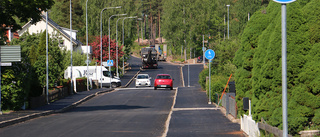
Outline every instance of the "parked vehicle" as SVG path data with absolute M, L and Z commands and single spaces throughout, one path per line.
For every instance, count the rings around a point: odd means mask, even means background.
M 73 70 L 72 72 L 73 78 L 86 77 L 87 77 L 87 74 L 88 74 L 88 79 L 93 80 L 97 80 L 100 86 L 101 82 L 103 87 L 110 87 L 115 88 L 121 86 L 121 82 L 120 78 L 115 76 L 111 73 L 111 80 L 110 79 L 110 74 L 108 70 L 103 66 L 89 66 L 88 73 L 87 73 L 87 66 L 73 66 L 72 69 Z M 66 79 L 71 78 L 71 68 L 70 66 L 65 70 L 64 77 Z M 111 81 L 111 85 L 110 82 L 110 80 Z
M 172 91 L 173 87 L 173 80 L 169 74 L 158 74 L 155 79 L 154 82 L 154 90 L 157 90 L 157 88 L 170 88 Z
M 141 86 L 146 86 L 150 87 L 151 85 L 151 76 L 150 78 L 148 74 L 138 74 L 136 78 L 135 77 L 136 83 L 135 81 L 136 88 L 140 87 Z

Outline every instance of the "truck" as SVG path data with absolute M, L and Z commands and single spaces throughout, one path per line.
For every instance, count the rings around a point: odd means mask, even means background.
M 165 43 L 162 47 L 164 48 L 162 50 L 159 44 L 155 44 L 155 50 L 156 50 L 158 55 L 157 58 L 158 61 L 166 61 L 167 55 L 167 46 Z
M 145 68 L 156 68 L 158 67 L 157 58 L 157 52 L 154 47 L 144 47 L 146 48 L 141 48 L 140 53 L 142 62 L 142 66 L 143 70 Z
M 87 77 L 89 80 L 97 80 L 99 84 L 99 86 L 102 82 L 102 86 L 105 87 L 110 87 L 115 88 L 121 86 L 121 82 L 120 78 L 113 75 L 113 73 L 111 73 L 111 79 L 110 78 L 110 74 L 108 70 L 105 66 L 88 66 L 88 73 L 87 72 L 87 66 L 74 66 L 72 67 L 73 73 L 72 71 L 73 78 Z M 65 70 L 64 77 L 66 79 L 71 78 L 71 68 L 70 66 Z M 88 77 L 86 76 L 88 75 Z M 111 84 L 110 83 L 111 80 Z

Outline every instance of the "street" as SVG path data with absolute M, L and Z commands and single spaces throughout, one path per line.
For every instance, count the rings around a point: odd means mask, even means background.
M 153 87 L 143 87 L 135 88 L 134 81 L 126 88 L 117 88 L 112 92 L 99 95 L 69 111 L 38 118 L 0 129 L 0 137 L 25 136 L 25 137 L 36 136 L 45 136 L 49 137 L 64 136 L 89 136 L 144 137 L 162 136 L 175 137 L 179 136 L 183 137 L 206 136 L 233 136 L 238 137 L 243 136 L 240 130 L 240 125 L 231 122 L 213 105 L 208 105 L 205 91 L 201 91 L 198 81 L 199 72 L 203 69 L 203 65 L 190 65 L 190 70 L 193 70 L 190 74 L 190 87 L 187 87 L 188 83 L 187 66 L 182 66 L 160 61 L 158 69 L 147 69 L 141 70 L 140 74 L 148 73 L 154 81 L 156 74 L 167 73 L 173 77 L 174 81 L 174 90 L 162 89 L 154 90 Z M 134 66 L 140 64 L 138 59 L 133 58 L 130 63 Z M 186 87 L 183 87 L 183 82 L 181 74 L 182 70 L 184 81 Z

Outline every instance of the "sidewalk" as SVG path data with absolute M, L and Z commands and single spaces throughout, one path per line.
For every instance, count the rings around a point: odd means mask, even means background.
M 84 102 L 100 94 L 113 91 L 114 89 L 107 88 L 104 88 L 100 89 L 95 89 L 88 91 L 84 91 L 76 93 L 78 94 L 71 95 L 62 99 L 56 101 L 44 106 L 39 107 L 35 109 L 29 110 L 22 110 L 0 115 L 0 128 L 1 128 L 12 125 L 17 123 L 22 122 L 42 116 L 44 116 L 56 113 L 61 113 L 71 109 Z M 120 79 L 123 80 L 122 82 L 123 86 L 121 87 L 125 87 L 131 83 L 133 77 L 137 74 L 138 69 L 134 67 L 134 69 L 125 70 L 128 72 Z M 125 82 L 126 84 L 123 84 Z

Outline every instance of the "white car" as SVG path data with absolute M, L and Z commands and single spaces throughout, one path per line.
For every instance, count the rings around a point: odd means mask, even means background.
M 136 88 L 138 88 L 140 86 L 146 86 L 150 87 L 151 85 L 151 76 L 150 78 L 148 74 L 138 74 L 136 78 L 135 77 L 136 83 Z

